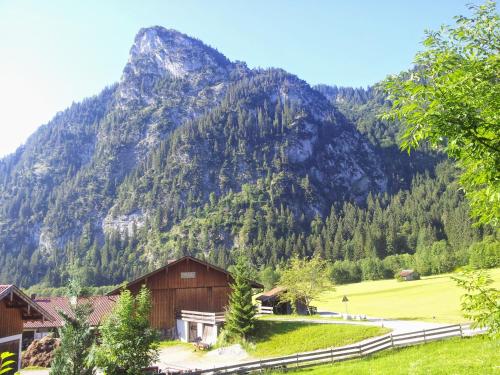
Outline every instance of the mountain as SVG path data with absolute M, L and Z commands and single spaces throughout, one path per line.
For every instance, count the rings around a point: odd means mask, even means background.
M 120 80 L 96 96 L 73 105 L 42 126 L 13 154 L 0 160 L 0 282 L 9 281 L 24 286 L 42 282 L 52 286 L 64 283 L 70 265 L 79 269 L 91 284 L 115 283 L 155 267 L 171 257 L 186 254 L 205 256 L 222 265 L 230 262 L 233 249 L 247 249 L 257 265 L 275 264 L 297 252 L 307 255 L 312 249 L 300 244 L 301 238 L 310 234 L 314 221 L 323 220 L 348 202 L 362 208 L 370 197 L 391 194 L 411 187 L 413 178 L 420 173 L 428 173 L 431 179 L 440 156 L 427 151 L 408 156 L 397 148 L 397 124 L 382 123 L 376 115 L 387 102 L 377 89 L 341 89 L 322 85 L 314 88 L 299 78 L 280 69 L 249 69 L 243 62 L 231 62 L 225 56 L 200 41 L 173 30 L 153 27 L 139 30 Z M 298 244 L 282 251 L 254 250 L 262 247 L 268 241 L 294 241 Z

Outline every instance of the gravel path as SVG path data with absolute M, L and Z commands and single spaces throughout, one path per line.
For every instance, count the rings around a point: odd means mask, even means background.
M 245 362 L 252 359 L 240 345 L 235 345 L 206 352 L 194 352 L 193 348 L 183 345 L 179 345 L 161 349 L 159 361 L 155 364 L 164 370 L 169 369 L 175 370 L 198 369 L 204 369 L 223 366 Z

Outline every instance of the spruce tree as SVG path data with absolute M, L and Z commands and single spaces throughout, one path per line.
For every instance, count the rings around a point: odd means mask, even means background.
M 255 327 L 255 308 L 252 301 L 252 288 L 250 282 L 250 267 L 248 258 L 244 255 L 240 255 L 234 268 L 232 273 L 234 280 L 231 286 L 232 290 L 229 300 L 229 305 L 226 317 L 225 330 L 225 334 L 228 340 L 233 342 L 241 340 L 248 339 Z

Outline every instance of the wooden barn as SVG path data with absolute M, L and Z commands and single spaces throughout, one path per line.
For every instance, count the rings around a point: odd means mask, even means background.
M 268 291 L 263 293 L 255 299 L 264 307 L 272 308 L 273 314 L 277 314 L 281 315 L 292 314 L 293 310 L 291 303 L 289 301 L 283 300 L 282 295 L 286 292 L 286 288 L 278 286 Z M 295 301 L 295 307 L 297 314 L 306 315 L 308 314 L 308 310 L 306 304 L 301 301 Z M 316 308 L 310 307 L 314 310 Z
M 220 326 L 224 320 L 224 315 L 231 291 L 230 285 L 233 281 L 231 274 L 225 270 L 201 260 L 187 256 L 178 260 L 169 262 L 166 266 L 140 277 L 125 286 L 135 295 L 144 284 L 151 292 L 153 307 L 151 315 L 151 325 L 161 331 L 165 337 L 177 337 L 185 341 L 202 341 L 210 344 L 214 343 Z M 252 281 L 252 287 L 259 289 L 264 287 L 260 284 Z M 109 295 L 120 294 L 121 287 L 109 293 Z
M 15 354 L 15 359 L 17 366 L 14 367 L 17 372 L 21 367 L 21 358 L 22 342 L 23 322 L 30 320 L 37 320 L 41 321 L 53 319 L 51 315 L 41 307 L 33 301 L 25 294 L 14 285 L 0 285 L 0 352 L 11 352 Z
M 402 270 L 399 274 L 400 279 L 406 281 L 420 280 L 420 275 L 414 270 L 413 269 L 409 269 L 407 270 Z

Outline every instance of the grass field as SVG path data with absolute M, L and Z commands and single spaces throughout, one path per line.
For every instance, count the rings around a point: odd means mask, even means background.
M 297 322 L 288 322 L 267 321 L 259 320 L 257 323 L 257 332 L 255 340 L 255 345 L 251 345 L 248 349 L 249 354 L 255 357 L 268 357 L 285 355 L 337 346 L 341 346 L 354 343 L 370 337 L 381 335 L 388 332 L 390 330 L 378 327 L 347 325 L 320 324 Z
M 327 317 L 317 314 L 311 315 L 302 315 L 296 314 L 282 315 L 278 315 L 270 314 L 268 315 L 263 315 L 258 317 L 259 320 L 292 320 L 290 321 L 299 320 L 329 320 L 336 321 L 343 320 L 343 318 L 341 317 L 331 317 L 327 316 Z
M 410 347 L 402 349 L 385 351 L 364 359 L 359 359 L 302 370 L 287 372 L 292 374 L 309 375 L 351 374 L 362 375 L 408 375 L 431 374 L 435 375 L 456 374 L 479 375 L 500 374 L 500 342 L 491 340 L 481 336 L 463 339 L 458 338 Z M 273 374 L 280 374 L 279 371 Z
M 178 340 L 167 340 L 165 341 L 160 341 L 159 344 L 159 348 L 161 349 L 163 348 L 167 348 L 175 346 L 184 346 L 186 347 L 193 348 L 193 344 L 192 343 L 188 343 Z
M 399 282 L 392 280 L 371 281 L 337 286 L 335 292 L 326 292 L 317 300 L 312 303 L 321 310 L 340 312 L 345 312 L 345 305 L 341 302 L 343 296 L 347 295 L 349 301 L 348 305 L 349 313 L 354 314 L 365 314 L 369 316 L 387 318 L 420 320 L 455 323 L 464 321 L 460 311 L 460 297 L 463 292 L 450 277 L 451 273 L 435 276 L 425 277 L 420 280 L 407 282 Z M 490 274 L 495 281 L 494 286 L 500 288 L 500 268 L 490 270 Z

